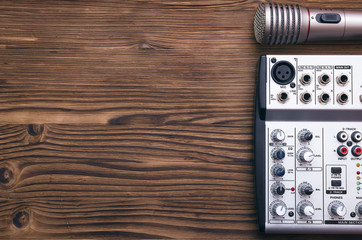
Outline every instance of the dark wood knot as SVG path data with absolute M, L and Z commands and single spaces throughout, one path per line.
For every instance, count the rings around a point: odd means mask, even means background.
M 4 167 L 0 168 L 0 182 L 3 184 L 8 184 L 12 182 L 14 177 L 13 172 L 12 170 L 7 167 Z
M 29 124 L 28 127 L 28 133 L 32 136 L 37 136 L 42 134 L 44 130 L 44 125 L 40 124 Z
M 24 228 L 28 226 L 30 221 L 30 215 L 28 211 L 24 209 L 20 210 L 19 210 L 14 214 L 13 219 L 13 224 L 15 227 L 23 229 Z

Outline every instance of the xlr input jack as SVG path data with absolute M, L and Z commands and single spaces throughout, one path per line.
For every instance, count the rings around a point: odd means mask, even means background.
M 307 85 L 311 85 L 310 84 L 312 80 L 312 77 L 308 74 L 304 74 L 300 79 L 301 84 L 305 86 Z
M 341 86 L 343 86 L 347 84 L 349 80 L 348 76 L 344 74 L 343 74 L 337 77 L 337 84 Z
M 322 85 L 327 85 L 330 81 L 330 76 L 327 74 L 323 74 L 319 76 L 319 83 Z
M 318 98 L 320 103 L 323 104 L 327 104 L 330 100 L 330 95 L 328 93 L 322 92 L 324 93 L 320 94 Z
M 342 105 L 347 103 L 349 98 L 348 94 L 347 94 L 343 92 L 337 95 L 337 102 Z
M 277 95 L 277 98 L 280 103 L 284 103 L 288 101 L 289 99 L 288 93 L 283 91 L 281 92 Z
M 309 92 L 305 92 L 301 94 L 300 97 L 301 102 L 304 102 L 302 103 L 307 104 L 311 102 L 312 100 L 312 96 Z

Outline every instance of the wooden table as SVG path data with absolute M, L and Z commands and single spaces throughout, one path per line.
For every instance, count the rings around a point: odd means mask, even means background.
M 0 1 L 0 237 L 4 239 L 127 238 L 262 239 L 264 235 L 257 232 L 253 161 L 253 115 L 257 61 L 261 54 L 362 54 L 362 42 L 330 42 L 278 47 L 263 47 L 255 42 L 253 34 L 253 16 L 260 1 L 210 0 L 179 1 L 143 0 L 118 1 L 114 0 L 44 1 Z M 300 2 L 305 6 L 362 9 L 362 1 L 311 1 Z M 274 236 L 270 239 L 305 239 L 305 236 Z M 322 239 L 322 236 L 310 236 L 309 239 Z M 338 235 L 328 239 L 341 239 Z

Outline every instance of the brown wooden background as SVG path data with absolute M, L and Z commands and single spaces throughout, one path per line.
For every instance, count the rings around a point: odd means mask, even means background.
M 284 47 L 263 47 L 256 43 L 253 36 L 253 16 L 259 1 L 213 0 L 173 1 L 149 0 L 32 1 L 28 0 L 6 1 L 0 0 L 0 239 L 128 238 L 261 239 L 265 236 L 257 232 L 253 161 L 253 116 L 256 63 L 260 54 L 362 54 L 362 42 L 327 42 Z M 362 1 L 312 1 L 298 1 L 305 6 L 362 9 Z M 305 236 L 282 235 L 266 236 L 272 239 L 305 239 Z M 322 239 L 324 236 L 309 236 L 309 239 Z M 330 240 L 341 236 L 328 236 Z

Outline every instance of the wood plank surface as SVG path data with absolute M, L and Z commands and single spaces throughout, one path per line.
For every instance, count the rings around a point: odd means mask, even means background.
M 239 239 L 306 239 L 303 235 L 276 235 L 266 236 L 257 232 L 254 180 L 253 151 L 253 118 L 256 64 L 261 54 L 362 54 L 361 42 L 333 42 L 311 43 L 296 46 L 268 47 L 256 44 L 253 34 L 253 16 L 260 1 L 207 0 L 181 1 L 140 0 L 120 1 L 113 0 L 95 1 L 88 0 L 0 1 L 0 239 L 83 239 L 148 238 Z M 297 3 L 310 7 L 352 8 L 362 10 L 362 1 L 333 1 L 323 2 L 312 0 Z M 341 236 L 314 236 L 308 239 L 340 239 Z

